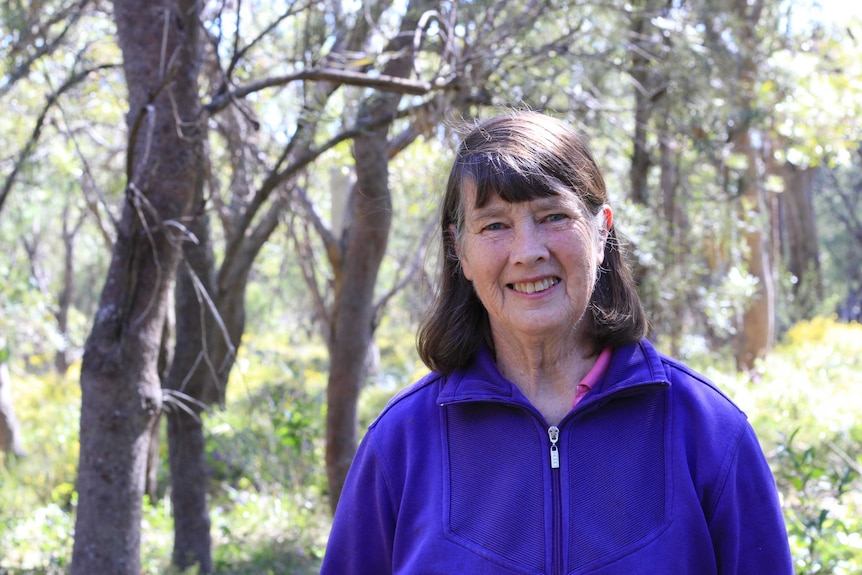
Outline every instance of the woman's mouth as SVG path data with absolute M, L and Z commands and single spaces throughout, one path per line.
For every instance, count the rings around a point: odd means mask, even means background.
M 520 293 L 531 294 L 548 289 L 554 285 L 559 283 L 560 279 L 556 277 L 552 277 L 533 282 L 524 282 L 512 284 L 508 284 L 511 288 Z

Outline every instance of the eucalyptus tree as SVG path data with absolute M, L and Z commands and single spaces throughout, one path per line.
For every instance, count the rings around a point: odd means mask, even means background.
M 4 337 L 0 334 L 0 451 L 7 456 L 21 456 L 25 453 L 20 425 L 12 403 L 11 381 L 8 364 L 9 354 L 9 349 Z
M 283 218 L 292 197 L 302 193 L 303 175 L 317 159 L 340 143 L 385 132 L 396 118 L 410 115 L 410 110 L 398 110 L 391 104 L 366 108 L 369 113 L 357 114 L 361 108 L 347 106 L 344 115 L 331 115 L 331 96 L 352 86 L 368 92 L 368 101 L 398 103 L 400 93 L 424 94 L 432 90 L 429 81 L 409 79 L 413 66 L 384 64 L 378 74 L 372 72 L 376 58 L 398 63 L 400 56 L 372 51 L 374 40 L 392 32 L 377 23 L 391 7 L 386 3 L 370 5 L 360 12 L 344 13 L 340 3 L 325 11 L 323 5 L 290 5 L 282 12 L 251 4 L 223 5 L 207 15 L 209 48 L 205 76 L 210 94 L 204 108 L 213 129 L 208 184 L 210 208 L 199 195 L 189 228 L 198 241 L 187 244 L 177 287 L 177 344 L 167 380 L 168 420 L 175 523 L 174 563 L 183 568 L 196 562 L 205 573 L 211 569 L 202 412 L 209 405 L 224 402 L 226 383 L 245 327 L 245 292 L 255 258 Z M 364 204 L 374 193 L 388 195 L 388 188 L 378 180 L 380 156 L 355 161 L 376 175 L 364 184 L 351 221 L 351 244 L 345 239 L 345 250 L 356 250 L 348 261 L 359 268 L 345 275 L 346 288 L 342 300 L 357 308 L 370 305 L 362 296 L 362 285 L 373 287 L 388 230 L 381 228 L 379 201 Z M 220 262 L 214 255 L 207 209 L 214 209 L 224 241 Z M 353 318 L 345 311 L 341 329 L 370 333 L 367 312 Z M 361 344 L 331 361 L 333 368 L 353 361 L 352 353 L 360 353 L 360 366 L 366 352 Z M 420 12 L 404 35 L 406 52 L 409 56 Z M 356 343 L 348 337 L 345 344 L 331 346 L 332 355 Z M 362 241 L 369 231 L 383 242 Z M 355 381 L 361 381 L 361 373 L 351 373 Z
M 779 160 L 799 139 L 776 137 L 776 112 L 784 109 L 786 91 L 797 75 L 776 65 L 779 53 L 790 48 L 797 37 L 781 27 L 793 4 L 766 1 L 758 2 L 698 2 L 676 6 L 645 1 L 633 4 L 628 14 L 630 74 L 633 100 L 628 106 L 633 122 L 629 176 L 631 197 L 652 218 L 637 236 L 641 289 L 652 317 L 653 334 L 669 344 L 671 353 L 678 354 L 686 334 L 705 334 L 704 345 L 711 347 L 733 342 L 739 368 L 748 369 L 769 347 L 776 336 L 779 239 L 809 247 L 794 251 L 809 264 L 796 264 L 809 270 L 816 250 L 816 235 L 810 228 L 812 209 L 794 209 L 792 184 L 806 181 L 793 166 L 781 166 Z M 774 234 L 773 230 L 784 229 L 775 206 L 781 201 L 785 214 L 801 214 L 793 233 Z M 788 193 L 777 198 L 774 174 L 784 174 Z
M 859 289 L 859 259 L 850 256 L 859 246 L 858 184 L 852 180 L 859 172 L 859 143 L 862 139 L 862 97 L 857 79 L 862 75 L 862 50 L 858 38 L 862 30 L 862 21 L 859 17 L 833 22 L 809 16 L 818 13 L 810 3 L 801 1 L 786 13 L 787 40 L 773 58 L 773 71 L 761 96 L 771 108 L 769 139 L 771 150 L 769 167 L 779 191 L 777 205 L 782 257 L 786 280 L 781 284 L 790 308 L 781 317 L 788 323 L 835 311 L 836 303 Z
M 203 147 L 197 79 L 200 62 L 199 3 L 167 0 L 148 3 L 118 0 L 112 5 L 129 97 L 125 198 L 112 258 L 90 335 L 87 339 L 81 371 L 82 397 L 78 478 L 78 500 L 71 574 L 140 573 L 140 526 L 145 472 L 150 433 L 163 404 L 157 363 L 168 298 L 185 233 L 182 222 L 190 210 L 196 189 L 201 185 L 200 163 Z

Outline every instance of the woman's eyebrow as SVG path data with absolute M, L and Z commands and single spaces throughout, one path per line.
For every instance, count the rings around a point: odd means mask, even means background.
M 543 210 L 563 208 L 568 209 L 574 209 L 578 207 L 578 203 L 572 199 L 561 195 L 552 196 L 537 198 L 532 201 L 534 205 L 537 209 Z
M 471 219 L 484 219 L 500 217 L 504 215 L 508 211 L 505 205 L 495 204 L 497 205 L 488 205 L 480 207 L 474 207 L 471 214 Z

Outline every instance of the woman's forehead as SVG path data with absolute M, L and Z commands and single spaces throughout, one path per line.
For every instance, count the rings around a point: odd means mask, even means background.
M 477 206 L 482 206 L 496 195 L 506 202 L 518 202 L 527 201 L 537 198 L 573 194 L 571 190 L 554 177 L 542 174 L 519 174 L 495 172 L 490 174 L 469 175 L 462 181 L 462 196 L 469 188 Z
M 563 206 L 571 208 L 587 209 L 585 203 L 574 191 L 561 184 L 531 193 L 521 193 L 513 194 L 507 189 L 500 191 L 496 188 L 488 186 L 483 187 L 473 180 L 465 180 L 461 188 L 462 201 L 464 206 L 469 209 L 482 211 L 495 205 L 497 209 L 503 208 L 507 205 L 529 202 L 539 209 L 551 208 Z

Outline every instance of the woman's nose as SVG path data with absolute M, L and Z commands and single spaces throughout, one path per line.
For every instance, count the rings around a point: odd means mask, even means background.
M 548 255 L 548 251 L 544 235 L 539 227 L 536 223 L 532 222 L 516 227 L 511 246 L 510 258 L 513 263 L 525 264 L 529 265 L 547 259 Z

